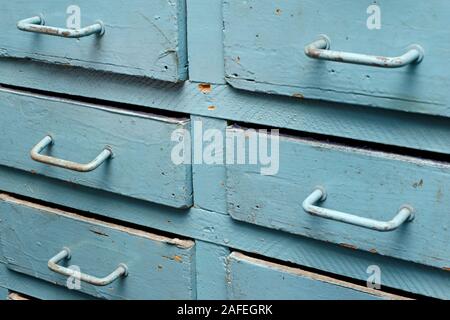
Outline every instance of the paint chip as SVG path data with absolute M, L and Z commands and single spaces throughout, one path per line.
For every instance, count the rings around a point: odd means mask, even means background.
M 296 98 L 298 98 L 302 99 L 305 97 L 300 93 L 294 93 L 292 96 Z
M 212 88 L 211 89 L 211 84 L 206 83 L 202 83 L 198 85 L 199 90 L 204 94 L 206 94 L 210 93 Z

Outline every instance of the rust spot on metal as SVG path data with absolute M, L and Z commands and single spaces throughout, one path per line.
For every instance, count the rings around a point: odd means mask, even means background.
M 378 253 L 376 249 L 370 249 L 369 252 L 374 253 L 374 254 Z
M 36 175 L 37 173 L 37 171 L 33 170 L 29 171 L 32 172 L 30 173 Z
M 207 94 L 211 92 L 212 88 L 211 84 L 207 83 L 202 83 L 198 85 L 198 89 L 204 94 Z
M 212 111 L 216 110 L 216 107 L 214 106 L 208 106 L 208 110 Z
M 163 266 L 162 265 L 158 265 L 158 267 L 157 267 L 160 272 L 163 268 Z
M 275 11 L 275 12 L 277 15 L 281 15 L 282 11 L 281 9 L 277 8 Z
M 302 99 L 305 97 L 300 93 L 295 93 L 291 96 L 293 97 Z
M 450 267 L 443 267 L 442 269 L 445 271 L 450 271 Z
M 350 244 L 343 243 L 338 244 L 343 247 L 356 250 L 357 249 L 359 249 L 355 246 Z

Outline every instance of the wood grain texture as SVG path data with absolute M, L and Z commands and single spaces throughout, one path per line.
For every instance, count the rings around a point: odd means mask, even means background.
M 287 136 L 280 136 L 279 172 L 271 176 L 261 176 L 259 165 L 227 165 L 227 181 L 226 186 L 228 211 L 233 218 L 246 222 L 360 249 L 440 268 L 450 265 L 450 254 L 448 250 L 450 242 L 450 218 L 449 214 L 450 198 L 447 192 L 450 188 L 450 165 L 399 156 L 319 142 L 309 141 Z M 379 232 L 328 220 L 305 213 L 301 204 L 317 186 L 322 186 L 327 192 L 327 200 L 319 206 L 381 221 L 389 221 L 395 216 L 402 205 L 411 205 L 415 211 L 415 220 L 391 232 Z M 237 129 L 229 128 L 230 138 Z
M 119 279 L 105 287 L 98 287 L 85 283 L 81 283 L 81 291 L 99 298 L 112 299 L 196 299 L 195 274 L 195 246 L 193 241 L 173 239 L 111 224 L 23 201 L 4 195 L 0 195 L 0 218 L 0 238 L 3 255 L 2 259 L 9 269 L 65 286 L 68 279 L 49 270 L 46 262 L 65 247 L 71 248 L 72 257 L 66 266 L 78 266 L 82 272 L 92 275 L 108 275 L 121 263 L 127 264 L 129 275 Z
M 426 116 L 410 113 L 411 109 L 406 109 L 401 112 L 328 102 L 315 101 L 236 90 L 224 85 L 212 85 L 209 93 L 199 87 L 199 83 L 189 82 L 183 85 L 104 73 L 100 73 L 89 70 L 61 67 L 11 59 L 0 59 L 0 83 L 87 97 L 127 103 L 159 109 L 177 111 L 190 114 L 302 131 L 349 138 L 417 149 L 446 153 L 450 153 L 450 144 L 448 138 L 450 131 L 450 121 L 445 118 Z M 42 82 L 41 78 L 50 78 L 54 80 Z
M 226 278 L 226 259 L 230 253 L 228 248 L 226 247 L 202 241 L 196 241 L 196 264 L 197 272 L 196 276 L 197 280 L 197 299 L 202 300 L 225 300 L 229 297 L 227 295 Z
M 70 39 L 27 33 L 18 30 L 16 24 L 20 20 L 42 14 L 47 26 L 66 28 L 67 8 L 74 3 L 70 1 L 47 0 L 31 4 L 25 0 L 19 0 L 3 5 L 0 26 L 3 31 L 0 37 L 0 58 L 8 57 L 37 60 L 47 63 L 81 67 L 109 72 L 141 76 L 176 82 L 187 78 L 186 19 L 185 0 L 156 0 L 151 2 L 144 0 L 133 0 L 125 2 L 112 2 L 79 0 L 76 4 L 81 8 L 81 21 L 83 27 L 101 20 L 105 26 L 105 33 L 102 37 L 94 36 L 77 39 Z
M 32 276 L 28 276 L 8 269 L 4 263 L 0 263 L 0 291 L 2 286 L 16 292 L 20 292 L 29 296 L 42 300 L 56 300 L 60 301 L 65 300 L 96 300 L 95 297 L 85 294 L 75 290 L 69 290 L 65 287 L 60 286 L 43 280 L 38 279 Z
M 251 299 L 266 300 L 272 300 L 275 298 L 281 300 L 378 300 L 382 299 L 391 300 L 400 300 L 405 298 L 394 295 L 385 293 L 372 289 L 302 270 L 298 268 L 289 267 L 266 261 L 260 259 L 256 259 L 234 251 L 227 259 L 227 280 L 229 298 L 233 300 L 247 300 Z
M 322 1 L 307 0 L 302 2 L 259 0 L 224 0 L 224 29 L 225 71 L 227 81 L 236 88 L 293 96 L 363 105 L 367 107 L 378 107 L 446 116 L 450 116 L 450 103 L 447 93 L 450 82 L 447 68 L 449 43 L 441 40 L 450 38 L 447 15 L 450 11 L 450 3 L 445 0 L 436 0 L 411 6 L 408 0 L 376 2 L 381 11 L 381 30 L 369 30 L 365 24 L 369 16 L 366 11 L 371 3 L 346 0 L 337 2 L 332 0 Z M 395 69 L 377 68 L 369 66 L 359 66 L 336 62 L 326 62 L 310 59 L 304 53 L 304 47 L 317 39 L 320 34 L 326 34 L 331 40 L 331 50 L 390 57 L 403 55 L 411 44 L 418 44 L 425 49 L 425 59 L 418 65 Z
M 0 189 L 38 199 L 117 219 L 199 240 L 229 247 L 240 251 L 254 253 L 356 279 L 366 281 L 369 276 L 366 271 L 369 266 L 376 265 L 382 270 L 382 287 L 389 287 L 433 297 L 450 299 L 450 279 L 447 269 L 441 269 L 390 258 L 379 254 L 349 248 L 288 233 L 233 220 L 229 216 L 194 208 L 187 211 L 181 211 L 101 191 L 92 192 L 92 189 L 41 176 L 37 177 L 23 171 L 0 166 Z
M 0 91 L 0 164 L 88 186 L 176 207 L 189 207 L 192 203 L 192 172 L 190 165 L 175 165 L 171 159 L 172 148 L 179 142 L 171 142 L 172 133 L 179 128 L 189 130 L 189 120 L 164 117 L 150 114 L 123 111 L 103 106 L 84 104 L 78 102 L 8 91 Z M 33 161 L 29 155 L 31 148 L 47 135 L 53 136 L 54 144 L 48 151 L 51 156 L 81 163 L 86 163 L 94 159 L 106 146 L 110 146 L 114 157 L 91 173 L 77 173 Z M 184 138 L 181 130 L 178 138 Z

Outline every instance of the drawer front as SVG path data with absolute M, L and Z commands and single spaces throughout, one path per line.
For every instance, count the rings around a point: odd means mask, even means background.
M 0 164 L 63 180 L 69 182 L 175 207 L 189 207 L 192 203 L 191 165 L 178 165 L 172 159 L 172 148 L 179 144 L 178 139 L 184 139 L 189 130 L 189 120 L 164 117 L 134 112 L 128 112 L 104 106 L 82 104 L 70 101 L 20 93 L 11 91 L 0 91 Z M 30 152 L 35 145 L 47 136 L 51 137 L 51 144 L 39 152 L 34 152 L 35 157 L 41 155 L 48 155 L 56 159 L 64 159 L 84 165 L 98 156 L 108 156 L 107 149 L 113 154 L 102 161 L 94 161 L 94 166 L 101 164 L 90 172 L 79 172 L 74 170 L 91 170 L 85 166 L 74 166 L 54 159 L 52 164 L 38 162 L 30 158 Z
M 330 0 L 320 1 L 304 0 L 298 1 L 242 0 L 234 1 L 224 0 L 225 55 L 226 79 L 231 85 L 242 89 L 315 99 L 325 100 L 433 114 L 450 115 L 447 91 L 450 84 L 450 75 L 447 67 L 449 44 L 450 33 L 447 16 L 450 11 L 450 2 L 443 0 L 422 2 L 412 7 L 407 0 L 394 1 L 360 2 L 349 0 L 338 1 Z M 391 60 L 383 58 L 401 56 L 409 51 L 409 46 L 415 44 L 420 45 L 424 51 L 423 61 L 396 68 L 385 68 L 385 64 L 392 65 L 408 62 L 410 58 L 416 57 L 416 52 L 411 52 L 409 57 Z M 331 43 L 329 51 L 308 50 L 312 58 L 306 55 L 305 48 L 323 34 L 327 36 Z M 378 12 L 382 23 L 379 29 L 374 29 L 378 24 Z M 366 63 L 373 65 L 356 65 L 345 62 Z M 320 61 L 331 57 L 334 61 Z M 355 57 L 352 53 L 363 54 Z M 382 64 L 378 68 L 372 64 Z
M 75 7 L 72 1 L 48 0 L 31 3 L 25 0 L 4 2 L 0 16 L 0 26 L 3 31 L 0 37 L 1 47 L 0 56 L 4 58 L 24 58 L 68 66 L 75 66 L 109 72 L 140 76 L 175 82 L 186 79 L 187 74 L 185 10 L 185 0 L 138 0 L 106 2 L 99 0 L 78 0 Z M 39 18 L 35 21 L 22 21 L 25 19 L 40 16 L 44 19 L 46 26 L 39 26 Z M 73 30 L 63 29 L 68 27 L 78 29 L 78 24 L 82 28 L 90 27 L 88 31 L 94 30 L 94 35 L 84 30 Z M 102 22 L 104 34 L 95 33 L 99 28 L 98 20 Z M 26 30 L 31 29 L 33 33 L 19 30 L 18 25 Z M 71 38 L 75 33 L 77 38 Z
M 77 290 L 100 298 L 111 299 L 192 299 L 196 297 L 195 284 L 195 249 L 193 241 L 173 239 L 104 222 L 18 200 L 5 195 L 0 195 L 0 233 L 2 258 L 9 269 L 63 286 L 70 285 Z M 70 267 L 82 274 L 81 281 L 77 282 L 76 277 L 69 278 L 59 273 Z M 55 256 L 64 250 L 70 250 L 71 256 L 68 260 L 66 255 Z M 50 260 L 53 256 L 53 268 L 64 269 L 57 272 L 50 269 Z M 96 279 L 84 280 L 83 275 L 106 278 Z M 122 267 L 127 269 L 128 274 L 125 276 L 122 271 Z
M 290 300 L 363 300 L 386 299 L 402 299 L 401 297 L 388 294 L 375 290 L 356 285 L 339 280 L 305 271 L 297 268 L 289 267 L 246 256 L 240 253 L 233 252 L 227 259 L 228 289 L 229 298 L 240 300 L 254 299 L 269 300 L 277 299 Z
M 270 170 L 275 175 L 265 176 L 260 173 L 267 166 L 253 165 L 226 165 L 227 210 L 234 219 L 354 248 L 412 261 L 448 270 L 450 263 L 450 214 L 450 166 L 413 158 L 310 141 L 281 135 L 279 141 L 279 171 Z M 229 128 L 227 136 L 232 137 L 240 134 L 236 128 Z M 325 201 L 317 191 L 313 195 L 313 190 L 325 190 Z M 408 221 L 412 209 L 414 220 Z M 272 165 L 277 160 L 273 157 Z M 387 223 L 395 217 L 395 221 Z

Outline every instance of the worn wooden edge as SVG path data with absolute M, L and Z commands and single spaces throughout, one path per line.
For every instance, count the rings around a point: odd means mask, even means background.
M 12 292 L 11 291 L 8 295 L 7 300 L 16 301 L 26 301 L 30 300 L 30 299 L 18 293 Z
M 368 149 L 353 147 L 331 142 L 324 142 L 316 140 L 304 138 L 286 134 L 281 134 L 278 136 L 285 141 L 299 143 L 316 148 L 326 149 L 348 153 L 356 154 L 378 158 L 412 163 L 417 165 L 435 167 L 441 169 L 450 169 L 450 163 L 436 161 L 398 154 Z M 251 127 L 247 128 L 234 128 L 233 126 L 229 126 L 226 131 L 235 134 L 236 134 L 243 129 L 251 129 Z M 270 134 L 261 132 L 258 132 L 258 135 L 267 137 L 270 140 Z
M 301 267 L 297 268 L 287 266 L 251 257 L 248 256 L 239 252 L 232 252 L 227 259 L 251 263 L 262 267 L 276 270 L 282 272 L 302 277 L 311 279 L 317 281 L 324 282 L 338 286 L 351 289 L 369 294 L 387 299 L 394 300 L 412 300 L 412 299 L 393 294 L 388 293 L 366 287 L 348 282 L 336 279 L 331 277 L 318 274 L 308 271 L 302 270 Z
M 75 100 L 67 98 L 57 97 L 36 93 L 32 93 L 24 91 L 17 89 L 11 89 L 0 86 L 0 94 L 4 93 L 16 95 L 40 100 L 56 102 L 70 104 L 76 106 L 100 110 L 103 111 L 124 116 L 128 116 L 154 120 L 164 122 L 171 124 L 184 125 L 188 124 L 190 121 L 189 117 L 183 118 L 170 117 L 149 112 L 136 111 L 132 111 L 116 107 L 99 104 L 95 104 L 86 102 L 82 102 Z
M 37 177 L 25 172 L 0 166 L 0 189 L 12 192 L 48 202 L 54 203 L 118 220 L 125 221 L 185 237 L 223 246 L 239 251 L 265 256 L 287 262 L 362 281 L 367 281 L 367 267 L 374 264 L 386 271 L 383 278 L 383 286 L 421 295 L 442 299 L 449 299 L 448 284 L 448 268 L 439 268 L 366 251 L 350 249 L 340 245 L 245 223 L 234 220 L 227 215 L 194 207 L 184 211 L 157 205 L 101 191 L 93 193 L 91 189 L 81 186 L 75 187 L 70 184 L 46 177 Z
M 53 214 L 74 220 L 84 223 L 88 223 L 94 226 L 104 227 L 135 236 L 158 242 L 162 242 L 170 245 L 174 245 L 182 249 L 190 249 L 195 246 L 195 242 L 191 240 L 184 240 L 176 238 L 170 238 L 151 233 L 148 232 L 130 228 L 107 222 L 101 221 L 97 219 L 89 217 L 85 217 L 77 214 L 50 207 L 45 206 L 16 198 L 4 193 L 0 193 L 0 201 L 14 205 L 23 206 L 48 214 Z

